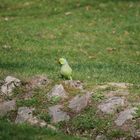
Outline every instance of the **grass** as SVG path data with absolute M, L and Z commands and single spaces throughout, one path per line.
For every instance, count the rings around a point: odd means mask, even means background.
M 98 114 L 96 109 L 92 108 L 94 107 L 89 107 L 91 108 L 88 108 L 82 113 L 75 117 L 73 121 L 72 120 L 72 124 L 77 130 L 79 129 L 80 131 L 80 129 L 84 131 L 87 131 L 91 129 L 97 128 L 103 131 L 110 126 L 110 123 L 105 119 L 101 118 L 96 114 Z
M 108 82 L 127 82 L 136 84 L 130 91 L 132 92 L 128 99 L 131 101 L 137 101 L 140 97 L 139 93 L 140 69 L 140 7 L 140 0 L 97 0 L 66 0 L 52 0 L 21 0 L 0 0 L 0 79 L 4 79 L 8 75 L 13 75 L 20 79 L 25 80 L 32 76 L 40 74 L 45 74 L 54 81 L 59 82 L 61 79 L 59 75 L 60 68 L 57 61 L 60 57 L 66 57 L 73 70 L 73 79 L 82 81 L 87 84 L 87 87 L 92 87 L 97 84 L 102 84 Z M 25 125 L 21 126 L 14 125 L 0 119 L 0 139 L 31 139 L 47 139 L 51 140 L 68 139 L 75 140 L 75 138 L 48 131 L 50 130 L 35 128 Z M 90 109 L 83 112 L 82 116 L 78 116 L 73 119 L 70 127 L 75 129 L 76 128 L 80 130 L 84 127 L 84 130 L 93 129 L 97 127 L 97 132 L 102 132 L 103 127 L 107 127 L 105 131 L 110 127 L 104 119 L 97 116 L 95 110 Z M 37 89 L 32 99 L 24 101 L 20 97 L 17 101 L 17 106 L 26 106 L 38 108 L 36 114 L 47 121 L 51 121 L 46 112 L 41 112 L 48 107 L 44 101 L 47 97 L 45 95 L 47 91 L 43 89 Z M 92 99 L 96 102 L 101 101 L 103 97 L 99 90 Z M 112 130 L 109 135 L 112 137 L 118 135 L 124 136 L 124 134 L 118 130 Z M 15 97 L 19 95 L 24 89 L 15 90 Z M 52 104 L 59 102 L 59 99 L 53 99 Z M 75 91 L 70 91 L 74 94 L 75 94 Z M 110 120 L 110 117 L 105 119 Z M 99 125 L 100 121 L 103 123 Z
M 7 120 L 3 121 L 5 120 L 0 120 L 0 140 L 20 140 L 18 139 L 23 140 L 47 140 L 45 139 L 54 140 L 59 140 L 63 139 L 74 140 L 80 140 L 80 139 L 72 137 L 73 136 L 67 136 L 59 132 L 55 132 L 46 128 L 39 128 L 30 126 L 26 124 L 18 125 L 12 124 L 6 121 Z
M 48 75 L 51 79 L 59 80 L 59 66 L 56 61 L 59 57 L 66 57 L 72 67 L 74 72 L 73 75 L 74 79 L 84 80 L 85 82 L 93 84 L 111 81 L 121 81 L 133 83 L 139 83 L 140 71 L 139 63 L 140 61 L 139 53 L 140 36 L 140 32 L 139 0 L 131 1 L 115 1 L 111 0 L 107 1 L 106 0 L 94 1 L 90 0 L 88 1 L 84 0 L 78 1 L 79 0 L 57 1 L 30 0 L 29 2 L 26 0 L 22 1 L 14 0 L 15 1 L 6 0 L 0 4 L 0 8 L 0 60 L 1 58 L 0 67 L 0 77 L 2 78 L 6 75 L 15 75 L 24 78 L 29 76 L 43 73 Z M 3 48 L 4 45 L 8 45 L 12 47 L 8 49 Z M 70 11 L 69 15 L 65 14 Z

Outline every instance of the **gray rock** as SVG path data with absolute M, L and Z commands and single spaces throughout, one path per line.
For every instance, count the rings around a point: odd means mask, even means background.
M 43 120 L 41 120 L 34 116 L 35 117 L 30 117 L 27 121 L 29 124 L 38 126 L 43 127 L 44 127 L 48 124 Z
M 49 114 L 52 118 L 52 122 L 55 123 L 57 123 L 61 121 L 66 121 L 70 119 L 69 115 L 67 115 L 67 113 L 61 110 L 63 107 L 62 105 L 54 105 L 56 106 L 49 107 Z
M 106 136 L 102 135 L 98 135 L 96 138 L 96 140 L 107 140 Z
M 34 108 L 22 107 L 21 106 L 18 110 L 17 119 L 16 117 L 15 123 L 20 123 L 18 124 L 25 123 L 25 122 L 31 124 L 32 125 L 36 125 L 42 127 L 43 127 L 47 125 L 45 121 L 43 120 L 38 119 L 37 117 L 33 116 L 33 112 Z
M 61 99 L 67 98 L 67 94 L 62 84 L 58 85 L 55 85 L 47 95 L 49 100 L 50 99 L 53 97 L 57 97 L 55 96 L 60 97 L 63 98 Z
M 5 80 L 3 85 L 1 86 L 1 90 L 2 94 L 10 95 L 10 94 L 13 90 L 14 88 L 20 86 L 21 85 L 21 81 L 20 80 L 16 78 L 11 76 L 7 76 Z
M 132 119 L 134 116 L 135 113 L 136 115 L 136 110 L 139 108 L 134 107 L 134 108 L 123 110 L 125 111 L 120 112 L 119 116 L 118 117 L 115 121 L 115 122 L 117 126 L 121 126 L 128 120 Z
M 77 80 L 76 81 L 72 80 L 67 80 L 63 82 L 65 83 L 63 84 L 70 86 L 72 88 L 78 89 L 82 90 L 83 88 L 83 83 L 81 81 Z
M 125 101 L 123 97 L 119 97 L 113 96 L 115 97 L 112 97 L 108 99 L 107 99 L 100 104 L 99 105 L 98 107 L 102 112 L 107 113 L 111 113 L 119 106 L 123 106 Z
M 33 108 L 31 109 L 27 107 L 20 107 L 18 110 L 17 117 L 15 121 L 15 123 L 23 123 L 27 121 L 28 119 L 34 117 L 32 116 L 32 112 L 34 109 Z
M 89 93 L 87 93 L 81 96 L 80 95 L 76 95 L 69 103 L 68 107 L 74 111 L 77 112 L 79 112 L 87 106 L 89 101 L 90 101 L 91 93 L 87 92 Z
M 47 76 L 40 75 L 36 75 L 38 76 L 33 77 L 30 81 L 29 83 L 31 88 L 39 87 L 43 85 L 48 85 L 46 84 L 50 83 L 50 81 Z
M 16 104 L 15 100 L 11 100 L 13 101 L 8 101 L 0 103 L 0 116 L 2 116 L 6 115 L 9 111 L 16 110 Z

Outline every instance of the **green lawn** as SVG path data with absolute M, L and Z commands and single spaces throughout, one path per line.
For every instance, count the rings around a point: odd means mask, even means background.
M 54 81 L 60 81 L 61 79 L 59 75 L 60 67 L 57 61 L 60 57 L 65 57 L 73 69 L 73 79 L 84 81 L 89 87 L 98 84 L 109 82 L 126 82 L 133 83 L 137 85 L 140 81 L 140 0 L 0 0 L 0 79 L 4 79 L 8 75 L 12 75 L 20 79 L 25 80 L 34 75 L 45 74 Z M 62 135 L 51 133 L 48 136 L 48 130 L 44 129 L 34 128 L 27 126 L 17 126 L 9 124 L 10 123 L 0 121 L 0 139 L 4 140 L 9 139 L 19 139 L 18 137 L 22 134 L 20 138 L 21 139 L 27 139 L 29 131 L 31 135 L 30 139 L 45 140 L 49 138 L 49 140 L 73 139 Z
M 121 81 L 134 83 L 138 83 L 140 79 L 140 45 L 140 4 L 139 0 L 121 0 L 117 1 L 113 0 L 72 0 L 62 1 L 54 0 L 56 1 L 46 0 L 29 0 L 31 1 L 23 0 L 6 0 L 0 3 L 0 77 L 2 78 L 7 75 L 16 75 L 22 78 L 37 74 L 47 74 L 51 79 L 59 80 L 59 66 L 56 60 L 61 57 L 67 58 L 74 71 L 74 79 L 84 80 L 84 81 L 92 84 L 111 81 Z M 8 49 L 2 48 L 4 45 L 8 45 L 12 47 Z
M 72 137 L 73 136 L 67 136 L 59 132 L 54 132 L 48 129 L 44 128 L 43 129 L 41 128 L 32 127 L 25 124 L 20 125 L 16 125 L 9 123 L 6 121 L 4 121 L 0 120 L 0 140 L 63 140 L 61 139 L 66 140 L 64 139 L 71 140 L 80 140 L 80 139 Z

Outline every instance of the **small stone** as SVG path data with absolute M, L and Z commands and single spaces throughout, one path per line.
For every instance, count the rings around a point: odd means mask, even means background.
M 117 126 L 121 126 L 128 120 L 132 119 L 134 116 L 135 113 L 136 115 L 136 110 L 139 108 L 134 107 L 134 108 L 123 110 L 125 111 L 120 112 L 119 116 L 118 117 L 116 121 L 115 119 L 115 122 Z
M 30 122 L 31 125 L 36 125 L 38 123 L 38 119 L 35 117 L 29 117 L 27 121 Z
M 40 119 L 39 126 L 41 127 L 45 127 L 47 124 L 45 121 L 41 120 Z
M 77 95 L 69 102 L 69 106 L 68 107 L 74 111 L 77 112 L 79 112 L 87 106 L 90 100 L 91 95 L 92 94 L 88 92 L 88 93 L 85 94 L 81 96 L 79 95 Z
M 48 124 L 43 120 L 41 120 L 36 117 L 31 117 L 26 121 L 28 122 L 32 125 L 41 126 L 39 127 L 44 127 Z
M 34 77 L 30 80 L 29 84 L 31 85 L 28 85 L 32 88 L 34 88 L 39 87 L 43 85 L 47 85 L 50 81 L 47 76 L 39 75 Z
M 57 131 L 57 128 L 54 126 L 50 124 L 48 124 L 47 127 L 48 128 L 54 131 Z
M 2 116 L 6 115 L 9 111 L 16 110 L 16 101 L 14 100 L 10 100 L 12 101 L 8 101 L 0 103 L 0 116 Z
M 61 121 L 66 121 L 70 119 L 69 115 L 67 115 L 67 113 L 61 110 L 63 107 L 62 105 L 54 105 L 56 106 L 49 107 L 49 114 L 52 118 L 52 122 L 55 123 L 57 123 Z
M 15 88 L 21 85 L 21 81 L 20 80 L 16 78 L 11 76 L 7 76 L 5 79 L 4 83 L 1 87 L 1 90 L 2 94 L 10 95 L 11 93 L 14 89 Z
M 55 85 L 47 95 L 49 100 L 50 99 L 53 97 L 61 97 L 62 99 L 67 98 L 67 94 L 62 84 L 58 85 Z
M 81 81 L 77 80 L 76 81 L 72 80 L 67 80 L 63 82 L 65 83 L 63 84 L 70 86 L 72 88 L 78 89 L 82 90 L 83 88 L 83 83 Z
M 12 47 L 8 45 L 3 45 L 3 49 L 11 49 Z
M 140 140 L 140 129 L 139 129 L 137 130 L 136 130 L 135 134 L 135 138 L 139 138 Z
M 7 21 L 10 19 L 7 17 L 5 17 L 4 20 Z
M 106 136 L 102 135 L 98 135 L 96 138 L 96 140 L 107 140 Z
M 70 12 L 66 12 L 65 15 L 67 16 L 73 14 Z
M 11 76 L 7 76 L 5 80 L 6 83 L 8 83 L 14 82 L 15 87 L 16 86 L 18 86 L 22 83 L 21 82 L 20 80 L 16 78 Z
M 119 97 L 113 96 L 115 97 L 112 97 L 108 99 L 107 99 L 100 104 L 99 104 L 98 108 L 103 112 L 106 113 L 110 113 L 114 112 L 115 109 L 120 106 L 124 106 L 124 98 L 123 97 Z

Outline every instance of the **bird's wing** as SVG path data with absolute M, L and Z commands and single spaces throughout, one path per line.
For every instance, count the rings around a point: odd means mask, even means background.
M 65 76 L 70 76 L 72 74 L 72 70 L 70 66 L 68 64 L 61 67 L 61 74 Z

